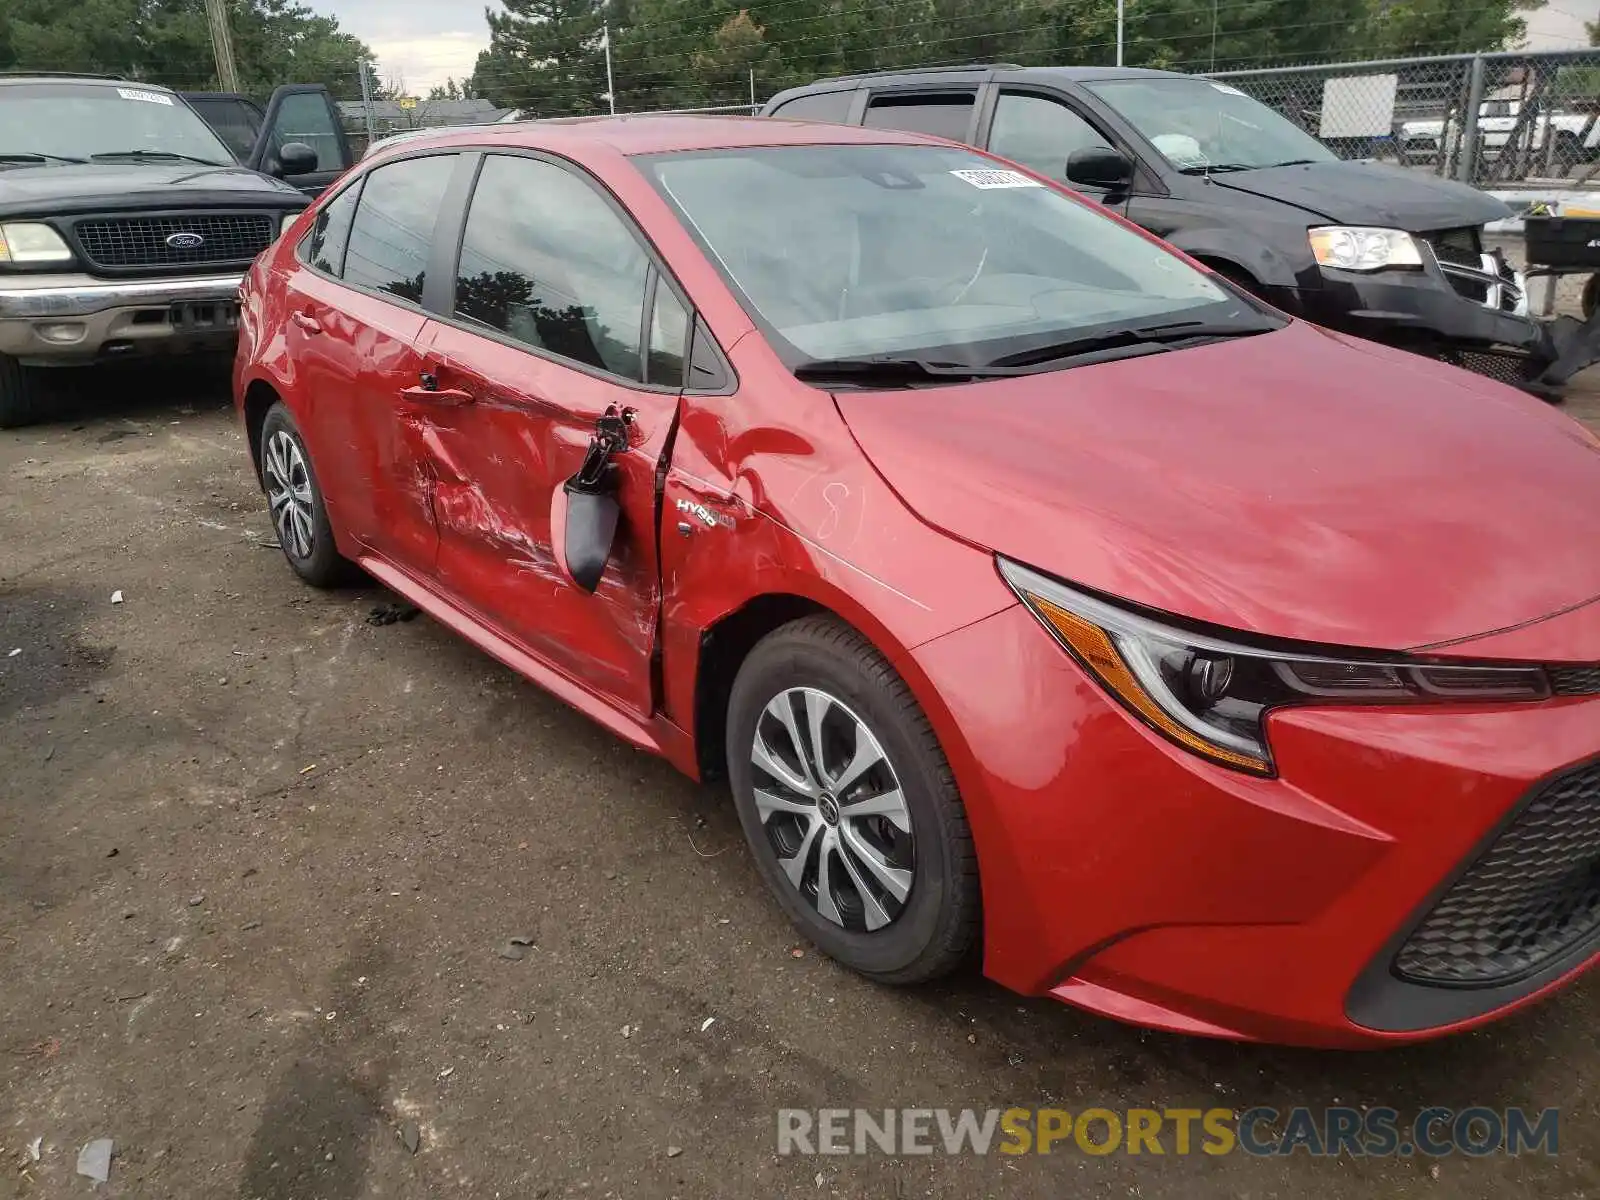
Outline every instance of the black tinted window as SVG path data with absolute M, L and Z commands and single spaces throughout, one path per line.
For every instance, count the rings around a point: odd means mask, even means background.
M 995 111 L 989 147 L 992 152 L 1014 160 L 1048 177 L 1063 179 L 1068 157 L 1077 150 L 1094 147 L 1105 147 L 1109 144 L 1085 119 L 1060 102 L 1036 95 L 1005 93 L 1000 96 Z
M 456 160 L 452 154 L 406 160 L 375 169 L 366 178 L 347 245 L 343 276 L 349 282 L 388 292 L 420 304 L 434 227 Z
M 302 240 L 300 250 L 302 260 L 320 271 L 337 276 L 342 274 L 353 219 L 362 185 L 358 182 L 347 188 L 318 211 L 312 229 Z
M 961 141 L 967 140 L 974 102 L 973 94 L 903 97 L 885 96 L 874 99 L 866 112 L 865 123 L 869 127 L 887 128 L 929 134 Z
M 648 383 L 679 388 L 684 382 L 684 365 L 689 333 L 688 312 L 663 281 L 657 287 L 652 315 L 648 356 Z
M 195 98 L 188 102 L 222 139 L 241 161 L 248 159 L 255 145 L 259 131 L 260 118 L 256 110 L 242 100 L 230 98 Z
M 497 330 L 525 344 L 630 379 L 641 380 L 640 336 L 648 258 L 625 224 L 594 188 L 568 170 L 536 159 L 491 155 L 485 161 L 469 211 L 457 280 L 456 311 L 459 316 Z
M 850 91 L 837 91 L 802 96 L 787 102 L 774 111 L 773 116 L 788 119 L 799 119 L 838 123 L 843 123 L 847 121 L 854 93 Z

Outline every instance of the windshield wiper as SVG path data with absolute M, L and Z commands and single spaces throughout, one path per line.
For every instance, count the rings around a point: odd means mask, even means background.
M 1186 175 L 1204 175 L 1217 173 L 1240 172 L 1261 169 L 1257 166 L 1252 164 L 1230 163 L 1218 163 L 1199 166 L 1195 166 L 1180 168 L 1179 173 Z
M 72 163 L 86 163 L 87 159 L 36 152 L 16 152 L 14 153 L 0 153 L 0 163 L 26 163 L 54 161 Z
M 1197 320 L 1188 320 L 1115 330 L 1087 335 L 1046 346 L 1001 357 L 988 364 L 988 368 L 1022 368 L 1071 362 L 1086 365 L 1084 361 L 1091 358 L 1098 361 L 1185 348 L 1221 339 L 1249 336 L 1270 331 L 1274 326 L 1211 323 Z
M 143 149 L 130 149 L 126 150 L 96 153 L 89 157 L 95 161 L 125 158 L 140 160 L 177 160 L 209 166 L 220 167 L 235 165 L 196 157 L 174 152 Z
M 1003 377 L 1029 373 L 1003 366 L 937 362 L 921 359 L 888 355 L 876 355 L 867 357 L 808 360 L 795 366 L 792 371 L 797 378 L 810 381 L 840 380 L 851 383 L 903 386 L 919 383 L 952 383 L 984 378 Z
M 1316 160 L 1302 158 L 1278 162 L 1268 165 L 1272 168 L 1285 167 L 1300 165 L 1312 165 Z

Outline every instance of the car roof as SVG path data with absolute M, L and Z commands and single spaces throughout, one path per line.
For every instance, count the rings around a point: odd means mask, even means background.
M 579 143 L 605 146 L 625 156 L 652 153 L 787 145 L 911 143 L 943 144 L 940 139 L 905 132 L 753 117 L 681 114 L 639 114 L 635 115 L 560 118 L 514 123 L 440 129 L 393 140 L 408 151 L 434 147 L 463 146 L 499 146 L 556 150 Z
M 11 84 L 76 83 L 85 85 L 135 87 L 145 91 L 170 92 L 169 88 L 159 84 L 132 81 L 116 76 L 43 71 L 13 72 L 0 71 L 0 86 Z
M 975 64 L 868 72 L 830 77 L 788 89 L 779 95 L 786 98 L 817 91 L 851 89 L 863 86 L 893 86 L 901 81 L 923 85 L 934 82 L 955 81 L 964 76 L 986 79 L 991 77 L 1010 81 L 1082 83 L 1145 78 L 1195 78 L 1184 73 L 1144 68 L 1088 65 L 1029 67 L 1006 63 L 981 63 Z

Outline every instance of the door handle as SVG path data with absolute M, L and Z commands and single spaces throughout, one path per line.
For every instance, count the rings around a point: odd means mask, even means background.
M 321 324 L 307 313 L 299 311 L 291 312 L 291 318 L 295 324 L 309 334 L 319 334 L 323 332 Z
M 408 401 L 432 404 L 447 407 L 458 407 L 473 404 L 476 398 L 467 391 L 451 388 L 444 389 L 438 388 L 435 380 L 435 386 L 420 385 L 403 389 L 401 393 L 402 398 Z

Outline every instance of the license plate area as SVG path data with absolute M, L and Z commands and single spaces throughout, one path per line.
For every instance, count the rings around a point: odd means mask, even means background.
M 239 306 L 236 301 L 218 301 L 175 302 L 169 309 L 169 323 L 176 332 L 193 332 L 236 331 L 239 323 Z

